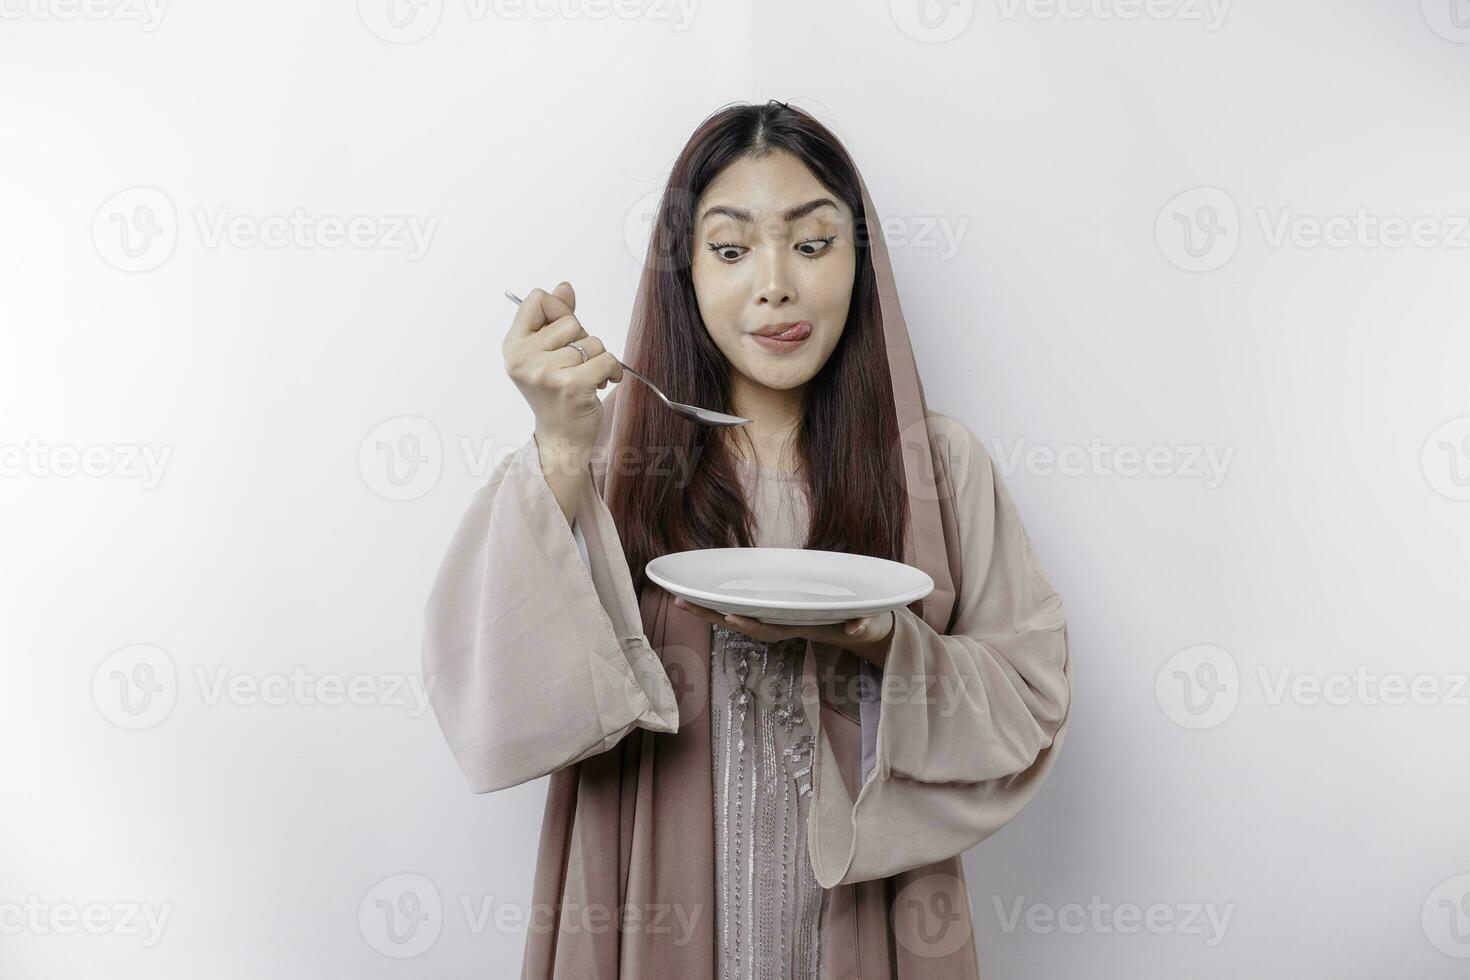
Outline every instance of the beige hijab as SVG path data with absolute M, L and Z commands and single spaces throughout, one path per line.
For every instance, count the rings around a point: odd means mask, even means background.
M 608 396 L 593 468 L 598 498 L 581 502 L 575 519 L 593 555 L 590 576 L 598 591 L 536 576 L 567 559 L 570 535 L 544 484 L 524 472 L 509 504 L 505 482 L 492 481 L 470 509 L 431 596 L 423 664 L 436 678 L 433 707 L 475 791 L 486 792 L 551 771 L 533 893 L 535 908 L 560 910 L 554 917 L 533 917 L 522 975 L 527 980 L 715 980 L 714 800 L 708 715 L 710 624 L 672 605 L 672 595 L 651 584 L 635 597 L 608 507 L 626 423 L 615 388 Z M 861 176 L 868 226 L 910 505 L 904 559 L 933 577 L 934 592 L 898 613 L 888 672 L 966 683 L 956 712 L 883 704 L 876 765 L 864 781 L 857 703 L 832 703 L 818 690 L 816 644 L 808 644 L 801 687 L 809 718 L 820 718 L 808 836 L 814 873 L 831 894 L 825 919 L 826 977 L 901 980 L 975 980 L 979 974 L 960 853 L 1007 823 L 1036 792 L 1062 744 L 1069 712 L 1071 674 L 1060 600 L 1045 578 L 1012 504 L 985 456 L 963 427 L 927 409 L 878 216 Z M 627 664 L 593 657 L 591 689 L 571 720 L 545 720 L 573 700 L 564 683 L 551 701 L 544 672 L 585 671 L 587 638 L 559 619 L 557 597 L 577 616 L 600 594 L 612 625 L 593 640 L 627 655 Z M 861 670 L 858 659 L 844 651 L 823 649 L 823 662 L 837 664 L 839 686 Z M 643 927 L 607 926 L 607 909 L 638 916 Z M 638 310 L 626 348 L 634 358 L 643 341 Z M 538 466 L 534 439 L 519 454 L 527 472 Z M 959 625 L 973 638 L 957 646 L 945 635 Z M 602 910 L 604 929 L 587 928 L 588 910 Z M 557 574 L 582 576 L 580 562 Z M 651 253 L 642 285 L 655 273 Z

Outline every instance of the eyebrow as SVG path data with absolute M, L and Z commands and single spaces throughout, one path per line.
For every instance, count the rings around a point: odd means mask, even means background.
M 753 220 L 750 211 L 730 205 L 717 205 L 708 209 L 701 218 L 701 223 L 717 215 L 727 216 L 738 222 L 749 223 Z M 794 221 L 824 206 L 829 206 L 836 210 L 837 206 L 831 199 L 823 197 L 789 209 L 781 216 L 785 222 Z

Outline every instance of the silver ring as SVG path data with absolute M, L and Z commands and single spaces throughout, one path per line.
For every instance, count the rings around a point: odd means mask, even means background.
M 583 364 L 588 360 L 588 356 L 581 346 L 575 342 L 571 342 L 567 345 L 577 350 L 577 351 L 581 356 Z

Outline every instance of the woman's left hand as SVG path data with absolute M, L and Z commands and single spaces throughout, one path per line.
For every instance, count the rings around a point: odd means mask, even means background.
M 889 611 L 836 624 L 805 626 L 778 625 L 735 614 L 725 614 L 713 609 L 692 603 L 681 597 L 675 597 L 674 605 L 710 622 L 722 625 L 764 642 L 777 642 L 794 636 L 845 649 L 880 668 L 886 660 L 895 622 L 894 612 Z

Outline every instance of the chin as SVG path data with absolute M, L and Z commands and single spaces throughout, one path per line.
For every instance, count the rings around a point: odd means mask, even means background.
M 816 370 L 803 359 L 800 363 L 794 360 L 788 363 L 777 365 L 766 363 L 748 363 L 735 365 L 737 370 L 751 380 L 767 388 L 775 390 L 785 390 L 801 386 L 807 382 L 816 374 Z

